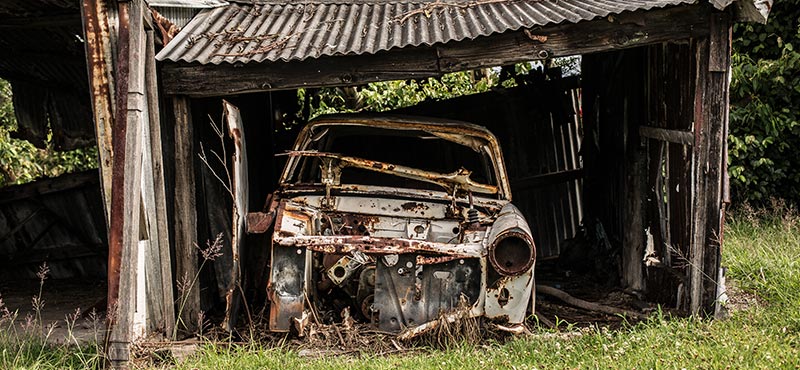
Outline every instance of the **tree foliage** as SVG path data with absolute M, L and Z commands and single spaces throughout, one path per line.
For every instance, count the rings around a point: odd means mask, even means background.
M 774 6 L 767 25 L 744 23 L 734 24 L 733 55 L 729 147 L 731 187 L 734 202 L 746 201 L 760 203 L 772 197 L 800 200 L 800 156 L 796 153 L 800 145 L 800 52 L 800 0 L 778 0 Z
M 48 139 L 46 149 L 40 149 L 33 146 L 30 142 L 13 138 L 11 134 L 18 128 L 13 109 L 10 84 L 4 80 L 0 80 L 0 187 L 28 182 L 44 177 L 54 177 L 66 173 L 97 168 L 97 147 L 92 147 L 67 151 L 58 151 L 54 149 L 52 141 Z
M 350 112 L 380 112 L 412 106 L 430 100 L 441 100 L 488 91 L 493 88 L 502 87 L 512 87 L 530 82 L 531 76 L 544 73 L 544 65 L 540 62 L 531 62 L 480 70 L 449 73 L 437 78 L 429 78 L 369 83 L 363 86 L 344 88 L 325 88 L 315 91 L 301 89 L 297 95 L 307 113 L 299 115 L 313 118 L 322 114 Z M 565 76 L 579 74 L 580 57 L 568 57 L 549 60 L 544 63 L 551 67 L 559 67 Z

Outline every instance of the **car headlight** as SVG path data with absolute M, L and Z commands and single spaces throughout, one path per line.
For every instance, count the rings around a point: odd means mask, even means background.
M 498 273 L 508 276 L 516 276 L 521 274 L 528 270 L 533 264 L 535 259 L 535 247 L 532 239 L 529 234 L 518 228 L 512 228 L 502 232 L 493 240 L 488 249 L 488 256 L 491 263 Z

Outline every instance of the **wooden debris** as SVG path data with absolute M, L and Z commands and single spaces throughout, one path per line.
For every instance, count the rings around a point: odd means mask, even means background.
M 647 315 L 632 311 L 591 302 L 576 298 L 561 290 L 553 287 L 542 285 L 536 285 L 536 292 L 554 297 L 576 307 L 591 311 L 601 312 L 611 315 L 623 315 L 640 320 L 646 319 Z

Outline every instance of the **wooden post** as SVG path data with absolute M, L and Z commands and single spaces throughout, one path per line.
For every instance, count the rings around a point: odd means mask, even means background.
M 705 191 L 707 195 L 706 240 L 704 255 L 704 281 L 701 305 L 705 315 L 713 315 L 717 304 L 717 281 L 720 264 L 723 223 L 724 218 L 723 193 L 723 185 L 727 178 L 723 178 L 727 164 L 725 152 L 726 135 L 729 121 L 729 88 L 731 29 L 730 17 L 728 13 L 720 12 L 711 15 L 709 43 L 709 76 L 707 81 L 705 112 L 708 129 L 708 178 Z
M 194 140 L 189 101 L 185 96 L 177 96 L 172 99 L 175 118 L 175 150 L 174 225 L 176 265 L 176 276 L 180 286 L 187 287 L 179 292 L 176 305 L 178 312 L 176 325 L 178 329 L 193 331 L 200 308 L 199 288 L 197 279 L 198 273 L 198 257 L 195 245 L 197 237 L 197 222 L 195 188 L 195 157 Z
M 622 276 L 623 284 L 628 290 L 639 291 L 644 291 L 643 261 L 646 240 L 644 230 L 646 226 L 645 219 L 645 191 L 647 178 L 646 163 L 646 151 L 642 145 L 639 133 L 641 124 L 645 123 L 647 102 L 644 98 L 646 91 L 646 65 L 647 59 L 645 51 L 640 49 L 636 51 L 629 51 L 625 52 L 623 65 L 630 66 L 625 70 L 640 77 L 627 79 L 618 92 L 623 100 L 622 111 L 625 150 L 624 189 L 623 223 Z
M 160 269 L 160 281 L 151 282 L 160 293 L 154 295 L 161 307 L 164 332 L 170 335 L 174 326 L 174 302 L 168 219 L 166 199 L 166 192 L 161 131 L 162 129 L 159 111 L 159 102 L 156 71 L 153 30 L 147 30 L 147 41 L 145 77 L 149 111 L 150 150 L 152 157 L 152 179 L 154 200 L 155 226 L 157 239 L 150 241 L 156 243 L 157 249 L 153 251 L 158 254 L 158 265 L 150 267 Z
M 113 94 L 114 88 L 112 76 L 113 70 L 112 59 L 112 45 L 108 22 L 108 2 L 104 0 L 83 0 L 81 9 L 82 13 L 89 84 L 91 91 L 96 138 L 98 149 L 100 176 L 102 185 L 101 194 L 103 198 L 104 210 L 107 225 L 110 225 L 113 151 L 112 144 L 112 129 L 114 118 L 114 103 Z
M 113 166 L 112 206 L 109 253 L 109 292 L 116 291 L 116 296 L 109 295 L 109 335 L 107 354 L 112 367 L 124 367 L 130 359 L 130 344 L 132 340 L 132 328 L 135 312 L 137 251 L 140 235 L 141 140 L 146 106 L 144 84 L 144 55 L 143 0 L 133 0 L 127 3 L 120 3 L 120 41 L 126 45 L 121 48 L 119 63 L 127 65 L 124 73 L 117 75 L 126 83 L 118 84 L 123 91 L 118 91 L 118 102 L 117 107 L 125 113 L 124 118 L 116 121 L 114 138 L 115 158 Z M 112 269 L 111 260 L 116 261 Z
M 697 42 L 696 50 L 697 58 L 695 104 L 695 144 L 693 150 L 693 175 L 694 179 L 692 207 L 693 226 L 692 231 L 692 243 L 690 247 L 690 283 L 689 300 L 690 314 L 713 315 L 716 302 L 716 284 L 720 255 L 721 226 L 723 208 L 722 203 L 723 168 L 727 159 L 723 158 L 725 138 L 723 133 L 727 132 L 729 87 L 728 83 L 730 59 L 730 22 L 728 13 L 719 12 L 711 15 L 710 28 L 710 36 Z

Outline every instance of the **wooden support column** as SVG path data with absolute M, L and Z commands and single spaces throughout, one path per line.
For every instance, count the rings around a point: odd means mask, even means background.
M 716 305 L 717 279 L 718 275 L 723 214 L 722 193 L 724 168 L 727 159 L 723 157 L 728 121 L 730 48 L 731 27 L 728 13 L 719 12 L 711 15 L 709 37 L 698 41 L 696 46 L 697 64 L 695 103 L 695 144 L 693 150 L 693 173 L 694 179 L 692 209 L 693 223 L 690 256 L 691 271 L 690 276 L 689 306 L 691 314 L 712 315 Z
M 718 272 L 720 266 L 723 225 L 725 208 L 723 202 L 723 186 L 727 179 L 727 158 L 725 151 L 729 120 L 729 86 L 731 51 L 731 35 L 732 27 L 729 13 L 716 13 L 711 16 L 709 43 L 709 77 L 706 90 L 706 121 L 709 127 L 708 146 L 708 177 L 706 190 L 707 202 L 706 248 L 704 252 L 704 280 L 701 306 L 705 314 L 713 316 L 717 304 Z
M 87 61 L 87 66 L 93 111 L 96 139 L 98 147 L 98 151 L 101 185 L 101 194 L 103 198 L 106 225 L 110 225 L 110 221 L 112 190 L 112 162 L 113 158 L 112 139 L 112 129 L 114 118 L 114 99 L 113 94 L 114 88 L 112 76 L 113 70 L 112 45 L 108 22 L 108 16 L 109 6 L 107 0 L 83 0 L 81 8 Z
M 168 220 L 162 142 L 162 128 L 159 110 L 159 100 L 157 82 L 154 43 L 154 30 L 146 30 L 147 40 L 145 75 L 149 120 L 150 157 L 151 161 L 153 208 L 153 213 L 155 224 L 150 226 L 154 228 L 150 241 L 153 246 L 151 259 L 154 263 L 147 267 L 154 270 L 153 276 L 159 278 L 148 282 L 148 294 L 156 305 L 161 316 L 155 327 L 163 327 L 166 334 L 170 335 L 174 326 L 174 302 Z
M 200 305 L 198 273 L 198 257 L 195 245 L 197 237 L 197 222 L 195 188 L 195 157 L 194 138 L 189 100 L 184 96 L 177 96 L 172 99 L 175 119 L 175 146 L 174 227 L 176 266 L 176 278 L 180 285 L 186 286 L 177 296 L 176 308 L 178 312 L 176 326 L 178 330 L 186 330 L 191 332 L 195 329 L 197 315 L 200 310 Z
M 647 160 L 647 153 L 639 134 L 641 125 L 646 122 L 647 117 L 646 84 L 646 72 L 647 54 L 644 48 L 628 51 L 623 62 L 623 70 L 631 75 L 622 86 L 622 90 L 618 91 L 623 101 L 622 110 L 623 129 L 625 133 L 624 174 L 624 202 L 622 218 L 624 231 L 622 248 L 622 278 L 624 287 L 630 290 L 640 292 L 644 290 L 643 262 L 646 239 L 645 234 L 645 209 L 647 174 L 646 168 Z
M 117 81 L 117 120 L 113 128 L 115 156 L 113 167 L 112 204 L 109 250 L 109 337 L 107 343 L 107 355 L 112 367 L 125 367 L 130 359 L 130 347 L 135 309 L 137 250 L 140 238 L 141 186 L 141 140 L 146 108 L 144 81 L 144 44 L 145 38 L 142 20 L 144 6 L 142 0 L 133 0 L 127 3 L 120 3 L 120 46 L 119 64 L 126 66 L 118 70 Z

